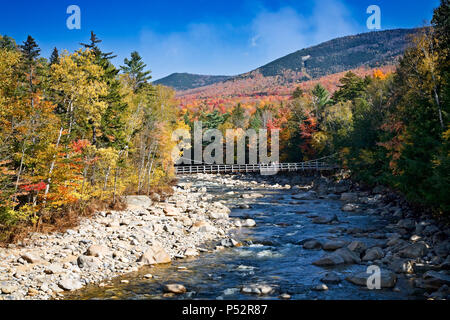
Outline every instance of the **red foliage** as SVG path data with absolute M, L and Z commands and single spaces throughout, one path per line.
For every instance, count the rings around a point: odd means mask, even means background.
M 21 186 L 21 190 L 22 189 L 28 192 L 32 192 L 33 191 L 38 192 L 46 189 L 47 185 L 47 184 L 41 181 L 42 182 L 40 182 L 36 184 L 29 184 Z

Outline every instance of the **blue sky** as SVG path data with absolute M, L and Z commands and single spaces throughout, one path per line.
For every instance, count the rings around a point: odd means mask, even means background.
M 118 56 L 114 62 L 118 66 L 134 49 L 140 53 L 152 71 L 154 80 L 176 72 L 207 74 L 233 75 L 249 71 L 292 52 L 336 37 L 367 32 L 366 21 L 369 16 L 366 12 L 368 5 L 378 5 L 381 10 L 381 29 L 418 27 L 431 20 L 433 9 L 439 5 L 439 0 L 228 0 L 198 0 L 184 1 L 158 0 L 97 1 L 73 0 L 38 0 L 0 0 L 0 34 L 7 34 L 21 43 L 29 33 L 37 40 L 42 49 L 42 55 L 48 57 L 54 47 L 71 51 L 79 48 L 79 42 L 87 42 L 92 29 L 103 41 L 101 48 L 105 51 L 114 51 Z M 66 28 L 67 6 L 75 4 L 81 8 L 81 30 L 70 30 Z

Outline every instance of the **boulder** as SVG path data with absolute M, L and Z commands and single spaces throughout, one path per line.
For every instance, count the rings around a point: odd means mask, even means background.
M 78 280 L 70 278 L 63 278 L 58 284 L 59 287 L 66 291 L 71 291 L 81 289 L 83 286 L 83 284 Z
M 130 210 L 149 209 L 152 205 L 152 200 L 147 196 L 126 196 L 125 199 L 127 206 L 128 210 Z
M 341 248 L 347 245 L 348 243 L 347 241 L 339 240 L 330 240 L 332 241 L 328 241 L 323 244 L 323 249 L 329 251 L 333 251 Z
M 273 292 L 274 291 L 273 288 L 267 285 L 263 284 L 253 284 L 242 288 L 241 291 L 242 293 L 249 294 L 263 295 L 267 295 Z
M 21 258 L 27 262 L 33 264 L 40 262 L 40 259 L 33 254 L 31 253 L 25 253 L 21 255 Z
M 246 219 L 243 223 L 242 225 L 245 227 L 252 227 L 256 226 L 256 224 L 255 220 L 251 219 Z
M 107 246 L 100 245 L 94 244 L 90 246 L 85 254 L 85 255 L 89 256 L 98 257 L 104 257 L 110 255 L 111 253 Z
M 85 269 L 94 270 L 100 268 L 101 264 L 101 262 L 99 258 L 91 256 L 87 256 L 83 255 L 81 256 L 79 256 L 77 260 L 77 263 L 80 269 Z
M 172 206 L 167 206 L 163 208 L 163 210 L 164 214 L 169 217 L 178 216 L 180 213 L 179 209 Z
M 187 257 L 194 257 L 199 255 L 198 251 L 196 249 L 192 248 L 189 248 L 185 250 L 184 255 Z
M 319 284 L 315 286 L 312 289 L 312 290 L 317 291 L 326 291 L 328 290 L 328 286 L 325 284 Z
M 379 247 L 374 247 L 367 250 L 366 250 L 365 254 L 362 259 L 364 261 L 372 261 L 381 259 L 384 257 L 384 253 L 382 249 Z
M 388 268 L 392 270 L 393 272 L 398 273 L 405 273 L 410 274 L 414 272 L 414 268 L 412 262 L 409 260 L 402 259 L 398 258 L 395 258 L 389 262 L 388 263 Z
M 393 288 L 395 285 L 397 280 L 397 276 L 393 273 L 388 271 L 381 271 L 381 275 L 380 284 L 381 288 Z M 360 272 L 362 273 L 357 273 L 347 277 L 346 280 L 356 285 L 363 286 L 367 286 L 367 281 L 370 275 L 372 274 L 365 272 Z
M 435 271 L 427 271 L 423 276 L 423 287 L 426 289 L 438 289 L 442 286 L 445 285 L 449 286 L 450 284 L 450 275 L 447 273 L 443 271 L 439 272 Z
M 341 282 L 342 280 L 340 276 L 336 273 L 334 272 L 328 272 L 322 277 L 320 281 L 324 283 L 336 284 Z
M 335 214 L 333 215 L 321 216 L 313 218 L 312 223 L 317 224 L 328 224 L 338 220 L 336 215 Z
M 318 260 L 314 261 L 313 264 L 317 266 L 333 266 L 343 264 L 349 264 L 360 263 L 361 259 L 355 253 L 351 251 L 347 248 L 341 248 L 332 253 L 327 254 Z
M 138 261 L 139 262 L 141 262 L 146 265 L 164 264 L 169 263 L 171 262 L 171 258 L 169 255 L 160 244 L 155 242 L 155 243 L 144 252 Z
M 314 240 L 309 240 L 303 243 L 303 248 L 309 250 L 318 250 L 322 248 L 322 244 L 318 241 Z
M 63 272 L 64 271 L 63 266 L 57 263 L 54 263 L 50 265 L 45 267 L 44 272 L 46 274 L 58 274 Z
M 5 282 L 0 282 L 0 293 L 6 294 L 10 294 L 14 293 L 18 289 L 16 285 L 14 283 L 10 282 L 3 281 Z
M 360 263 L 361 261 L 359 257 L 355 253 L 351 251 L 347 248 L 341 248 L 330 254 L 327 254 L 322 257 L 318 260 L 314 261 L 313 264 L 319 266 L 332 266 L 344 264 L 351 264 Z
M 367 246 L 366 248 L 366 244 L 360 241 L 353 241 L 346 247 L 359 255 L 363 252 L 366 251 Z
M 166 284 L 164 287 L 164 292 L 169 293 L 179 294 L 183 294 L 187 292 L 187 290 L 185 286 L 180 284 Z
M 414 221 L 411 219 L 401 219 L 397 224 L 398 227 L 403 228 L 409 230 L 415 230 L 416 226 Z
M 349 204 L 345 204 L 341 209 L 342 211 L 347 212 L 352 212 L 356 211 L 359 207 L 358 205 L 351 203 L 347 203 Z
M 399 255 L 404 258 L 418 258 L 422 257 L 427 254 L 428 248 L 427 250 L 427 246 L 424 243 L 420 242 L 412 244 L 411 244 L 399 251 Z
M 300 200 L 316 200 L 317 198 L 317 193 L 314 191 L 310 191 L 306 192 L 298 194 L 292 196 L 293 199 Z
M 209 232 L 213 232 L 217 231 L 217 229 L 206 221 L 198 221 L 194 223 L 190 230 L 192 232 L 203 232 L 207 233 Z

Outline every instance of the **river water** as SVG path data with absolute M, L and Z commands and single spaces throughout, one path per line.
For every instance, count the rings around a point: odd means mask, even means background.
M 414 293 L 407 279 L 399 279 L 397 286 L 402 289 L 398 291 L 392 289 L 372 290 L 354 285 L 343 279 L 350 274 L 367 271 L 368 264 L 343 266 L 328 268 L 313 266 L 312 262 L 320 258 L 325 252 L 321 250 L 305 250 L 300 243 L 306 239 L 315 239 L 322 242 L 335 239 L 350 241 L 360 240 L 366 243 L 368 247 L 386 242 L 377 236 L 389 222 L 380 216 L 374 215 L 347 213 L 340 210 L 342 203 L 337 200 L 324 199 L 299 201 L 292 199 L 293 191 L 284 189 L 252 189 L 229 186 L 190 178 L 195 186 L 207 186 L 208 192 L 216 196 L 214 201 L 224 200 L 232 210 L 230 217 L 239 218 L 253 218 L 257 224 L 255 228 L 241 228 L 232 234 L 233 238 L 243 243 L 243 246 L 202 254 L 197 258 L 177 260 L 168 266 L 147 267 L 137 273 L 113 280 L 110 285 L 104 287 L 90 286 L 69 297 L 76 299 L 263 299 L 279 299 L 280 293 L 287 293 L 294 299 L 414 299 Z M 241 287 L 253 284 L 265 284 L 275 288 L 274 293 L 266 296 L 249 295 L 241 292 Z M 314 291 L 314 287 L 321 283 L 320 279 L 331 270 L 344 280 L 337 284 L 327 284 L 329 291 Z M 169 283 L 181 283 L 189 290 L 186 294 L 174 297 L 163 296 L 163 285 Z M 331 214 L 337 214 L 339 222 L 331 225 L 311 223 L 312 217 Z M 356 238 L 343 231 L 356 227 L 369 232 L 374 237 Z M 235 196 L 241 194 L 255 192 L 262 193 L 266 197 L 258 199 L 245 199 Z M 247 210 L 238 207 L 245 203 L 252 205 Z M 150 273 L 154 275 L 152 279 L 144 279 L 143 275 Z M 235 195 L 226 195 L 230 191 L 235 191 Z

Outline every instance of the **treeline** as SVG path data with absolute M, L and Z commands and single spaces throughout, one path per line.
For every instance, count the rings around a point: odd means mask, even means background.
M 171 154 L 171 133 L 177 127 L 176 110 L 177 106 L 172 89 L 149 84 L 150 72 L 137 52 L 133 52 L 130 59 L 126 59 L 120 70 L 111 63 L 112 53 L 102 52 L 99 46 L 100 40 L 92 32 L 90 42 L 82 45 L 81 49 L 72 53 L 55 50 L 49 60 L 41 57 L 39 47 L 31 36 L 21 45 L 17 45 L 13 39 L 7 36 L 0 36 L 0 233 L 3 240 L 11 235 L 7 231 L 15 226 L 25 224 L 39 225 L 73 205 L 87 205 L 93 199 L 111 202 L 117 201 L 124 192 L 149 193 L 155 185 L 164 184 L 171 178 L 173 169 Z

